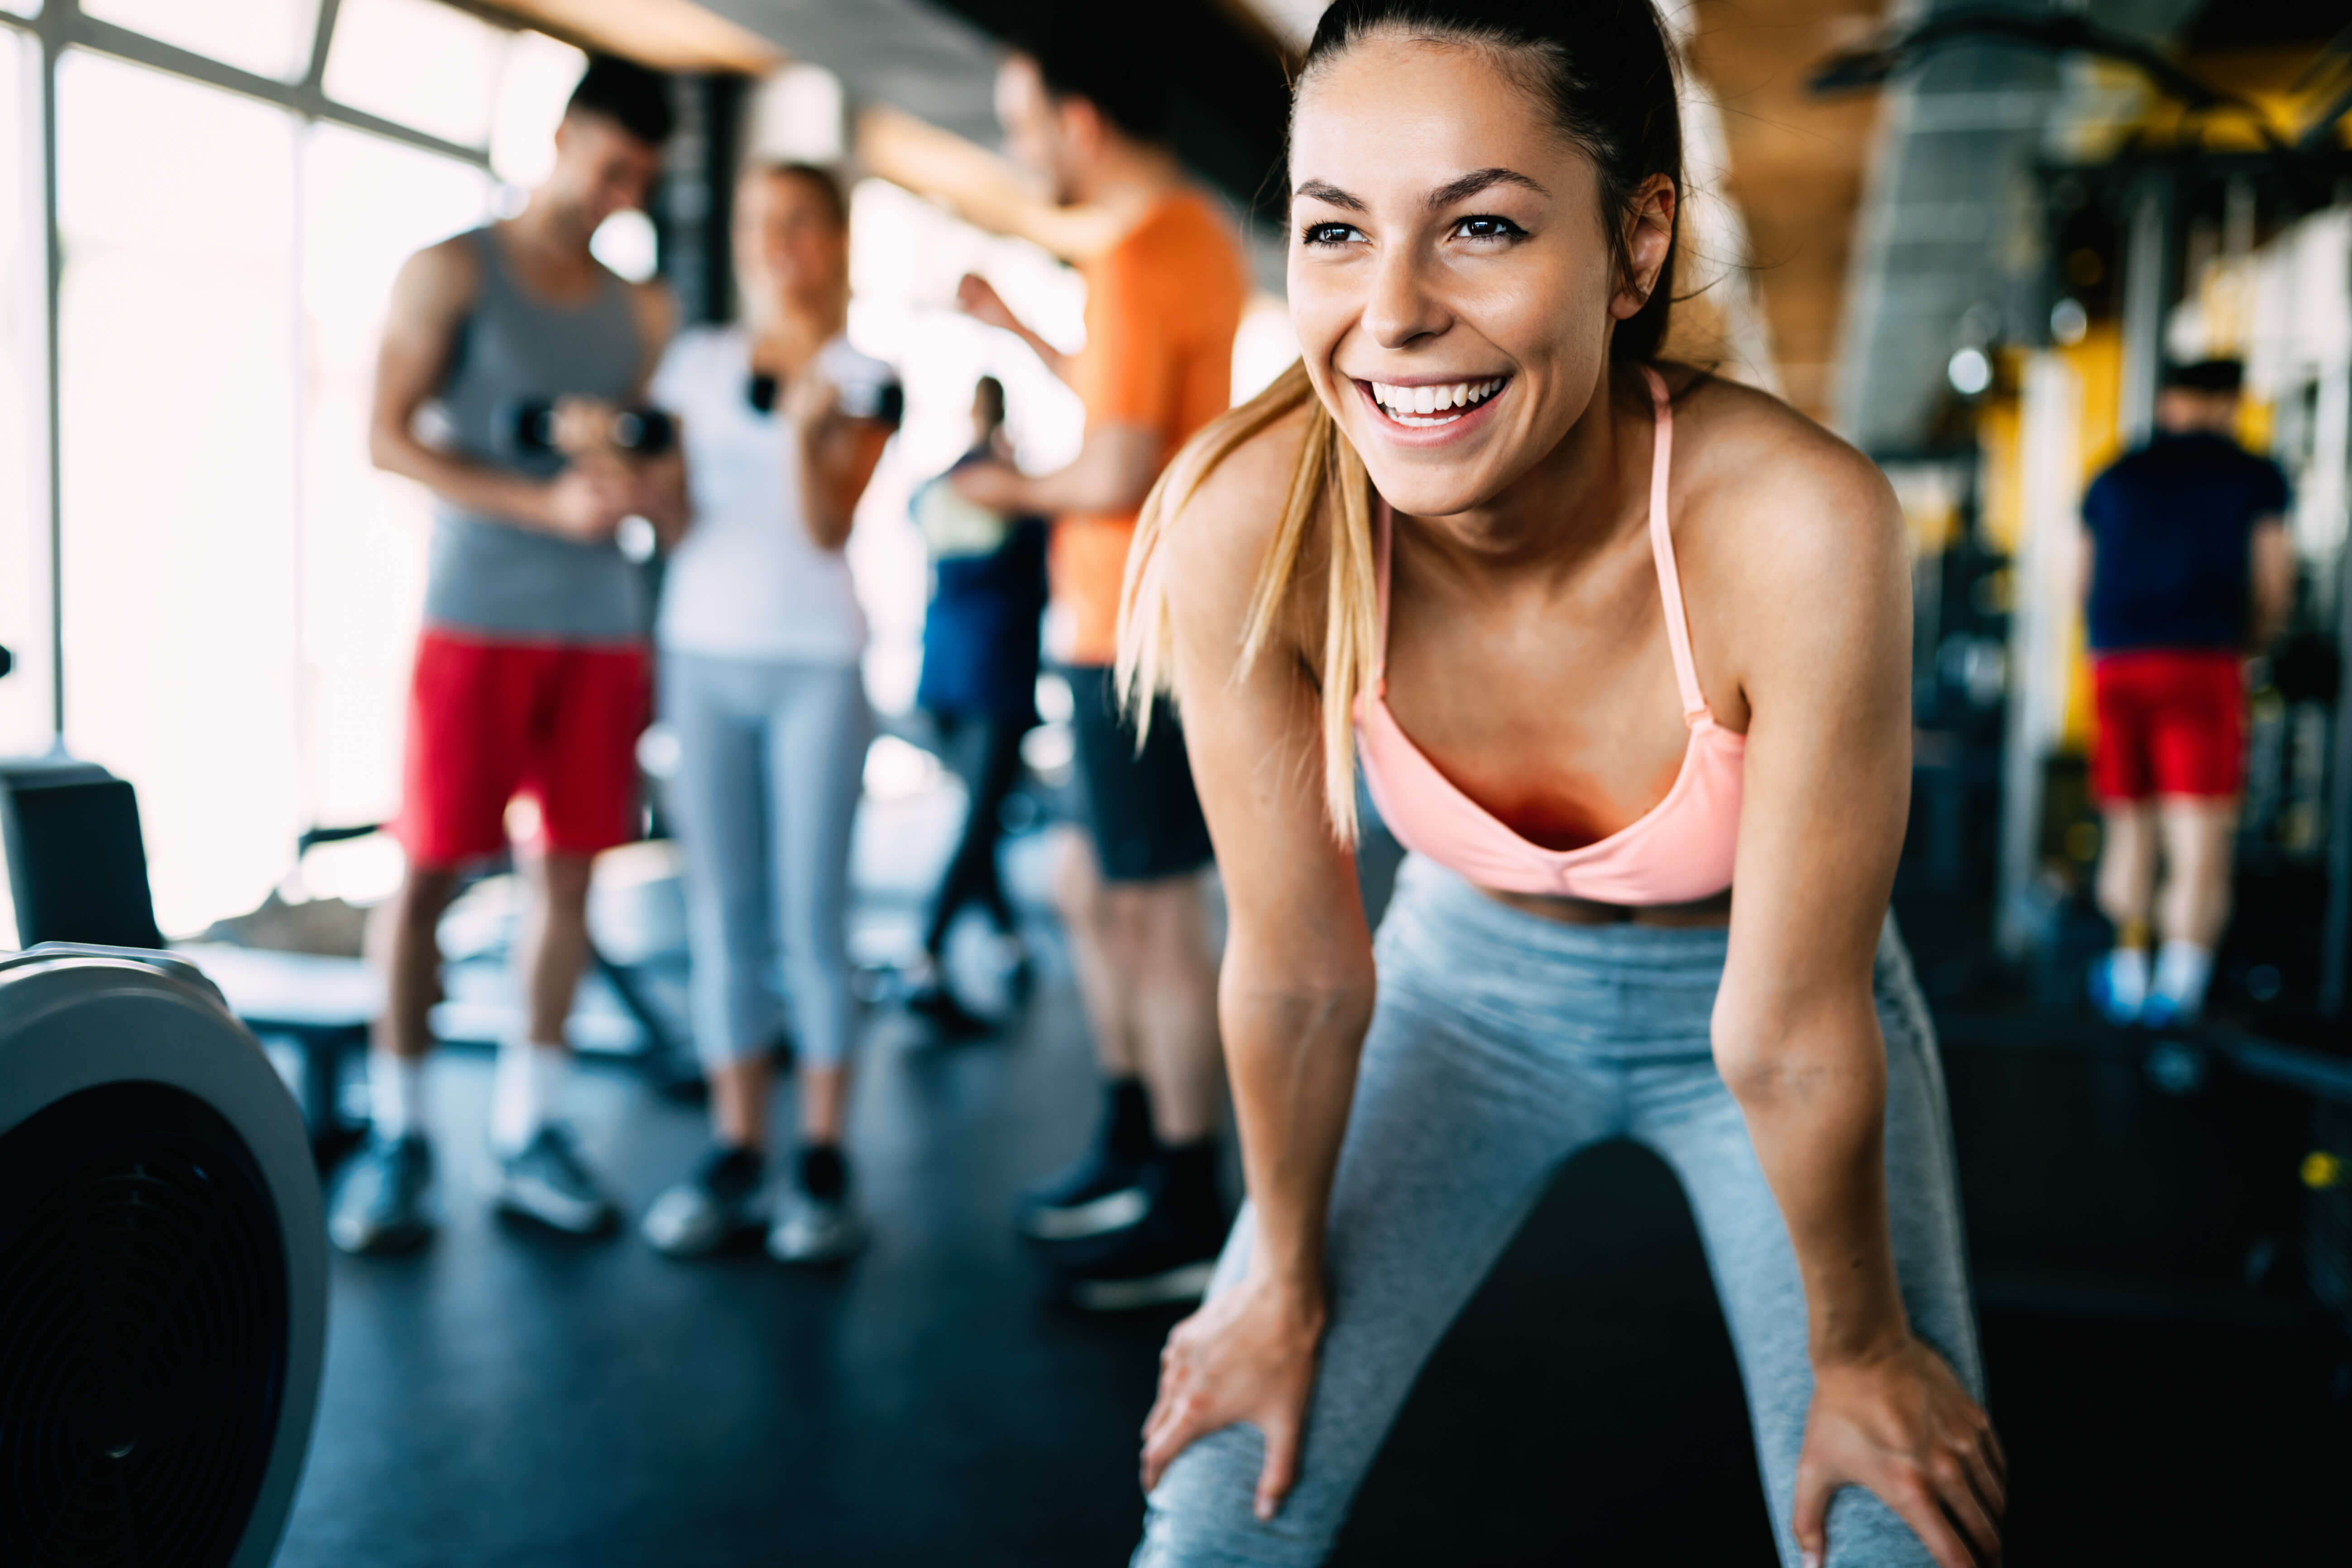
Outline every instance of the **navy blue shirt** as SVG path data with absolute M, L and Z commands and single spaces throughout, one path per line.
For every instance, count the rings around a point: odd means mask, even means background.
M 2087 610 L 2089 648 L 2099 653 L 2145 649 L 2237 650 L 2244 646 L 2251 590 L 2252 528 L 2263 518 L 2283 515 L 2288 504 L 2288 483 L 2276 463 L 2252 455 L 2223 434 L 2162 434 L 2120 458 L 2092 483 L 2082 513 L 2096 544 Z
M 935 588 L 926 615 L 918 705 L 930 713 L 1035 722 L 1034 689 L 1039 671 L 1039 622 L 1046 602 L 1046 526 L 1043 517 L 1011 518 L 999 546 L 984 554 L 941 556 L 934 560 Z M 983 448 L 966 454 L 949 472 L 989 455 Z

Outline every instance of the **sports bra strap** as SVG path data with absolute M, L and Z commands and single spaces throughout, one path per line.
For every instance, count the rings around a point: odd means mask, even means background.
M 1645 365 L 1642 368 L 1652 394 L 1655 416 L 1649 525 L 1654 564 L 1660 586 L 1673 664 L 1687 724 L 1694 726 L 1711 715 L 1697 681 L 1687 625 L 1685 610 L 1671 536 L 1668 498 L 1672 440 L 1672 413 L 1666 384 L 1654 368 Z
M 1393 529 L 1392 510 L 1384 497 L 1376 497 L 1377 603 L 1377 637 L 1373 667 L 1373 695 L 1381 700 L 1385 698 L 1385 664 L 1388 638 L 1391 572 L 1391 569 Z

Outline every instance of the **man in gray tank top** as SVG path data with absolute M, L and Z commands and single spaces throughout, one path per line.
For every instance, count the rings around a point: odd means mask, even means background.
M 667 539 L 685 526 L 684 476 L 675 446 L 656 456 L 623 451 L 615 414 L 638 403 L 671 329 L 672 306 L 658 286 L 627 284 L 593 259 L 590 237 L 613 213 L 643 203 L 673 119 L 666 82 L 636 65 L 602 56 L 592 60 L 557 131 L 555 168 L 517 217 L 428 246 L 404 266 L 387 315 L 370 438 L 375 465 L 425 484 L 436 497 L 426 600 L 409 707 L 400 836 L 409 862 L 403 889 L 382 911 L 371 945 L 386 967 L 387 1003 L 370 1056 L 375 1136 L 350 1169 L 331 1213 L 331 1235 L 346 1250 L 381 1251 L 415 1245 L 429 1233 L 423 1199 L 432 1164 L 420 1093 L 440 966 L 436 929 L 465 865 L 507 847 L 506 810 L 518 795 L 537 804 L 540 831 L 518 857 L 530 897 L 515 953 L 529 1024 L 499 1048 L 491 1122 L 502 1169 L 499 1205 L 575 1233 L 610 1229 L 614 1209 L 581 1162 L 562 1117 L 566 1021 L 588 952 L 585 911 L 593 855 L 636 835 L 635 741 L 647 715 L 646 613 L 640 571 L 614 542 L 625 519 L 641 518 Z

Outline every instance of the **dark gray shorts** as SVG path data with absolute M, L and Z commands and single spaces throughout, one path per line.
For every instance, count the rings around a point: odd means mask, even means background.
M 1181 730 L 1172 706 L 1161 698 L 1155 708 L 1146 746 L 1138 753 L 1133 727 L 1118 715 L 1111 669 L 1096 666 L 1063 666 L 1074 699 L 1073 726 L 1082 817 L 1093 841 L 1103 876 L 1110 882 L 1150 882 L 1197 873 L 1213 862 L 1213 853 L 1194 787 Z

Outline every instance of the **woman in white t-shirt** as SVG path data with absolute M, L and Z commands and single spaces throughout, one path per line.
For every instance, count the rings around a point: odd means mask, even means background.
M 848 298 L 847 204 L 835 176 L 814 166 L 784 163 L 751 169 L 737 189 L 732 238 L 744 320 L 681 333 L 652 383 L 655 401 L 680 416 L 692 504 L 692 526 L 668 562 L 657 626 L 663 713 L 681 748 L 668 796 L 686 864 L 694 1035 L 709 1080 L 715 1145 L 690 1176 L 656 1199 L 643 1224 L 648 1241 L 673 1256 L 709 1253 L 745 1229 L 767 1226 L 769 1251 L 787 1262 L 840 1257 L 863 1239 L 840 1146 L 853 1009 L 845 938 L 850 837 L 873 721 L 859 674 L 866 631 L 843 551 L 855 510 L 898 417 L 898 386 L 889 368 L 851 349 L 843 336 Z M 771 975 L 782 951 L 800 1083 L 800 1143 L 772 1211 L 767 1167 L 771 1051 L 782 1030 Z

